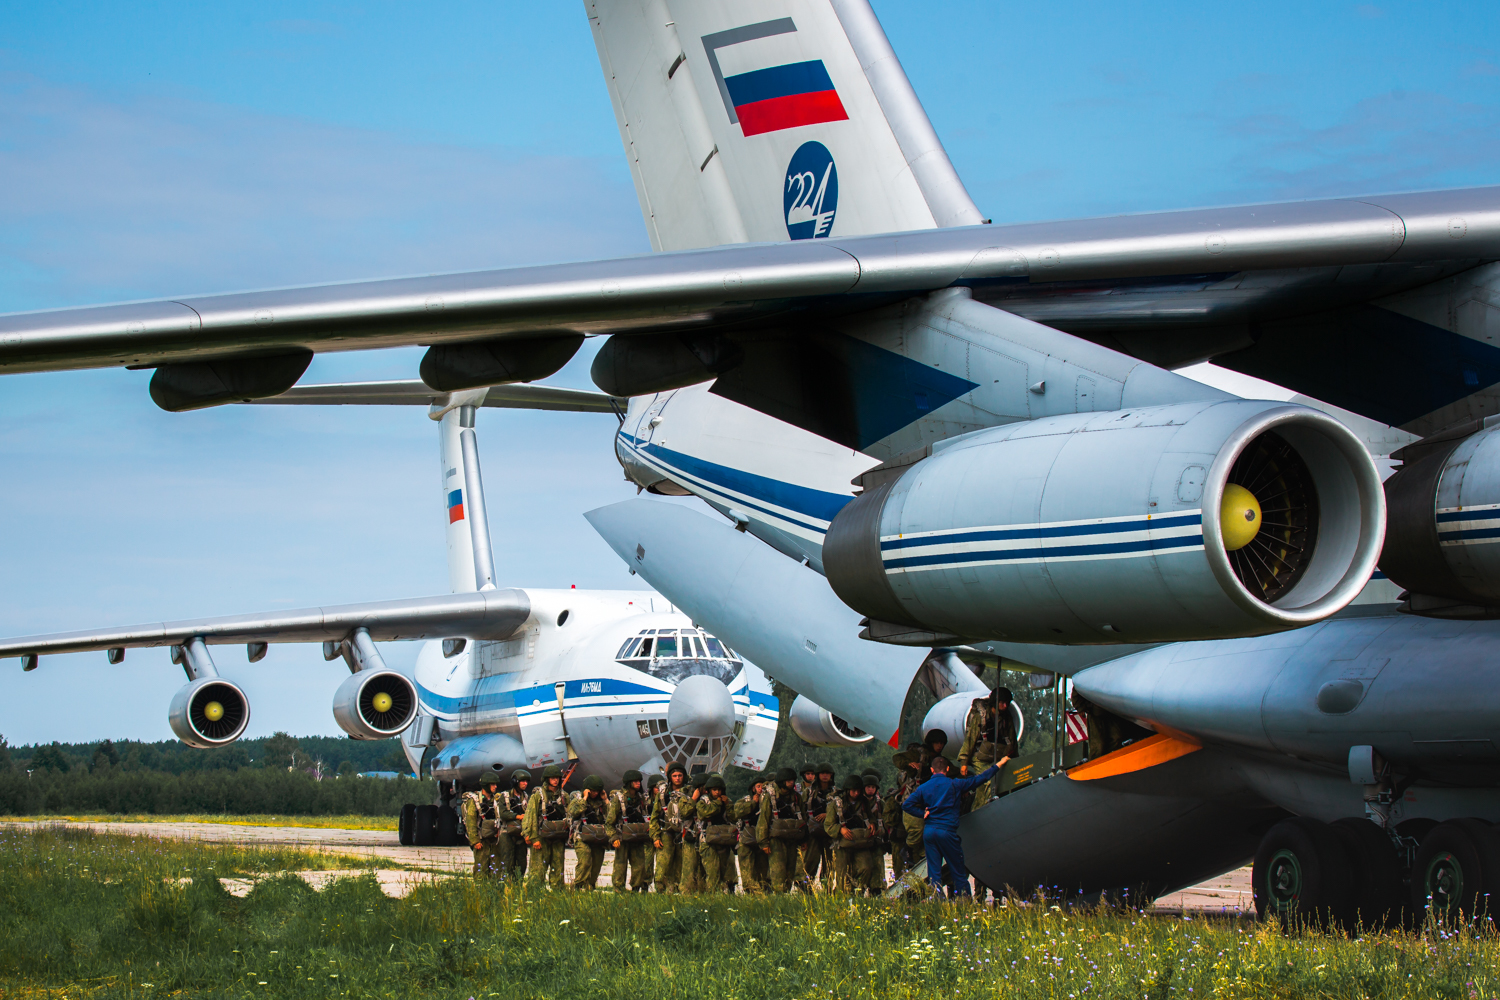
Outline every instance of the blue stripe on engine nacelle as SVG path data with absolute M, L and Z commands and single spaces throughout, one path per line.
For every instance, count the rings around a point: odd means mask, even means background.
M 953 529 L 951 533 L 938 532 L 881 540 L 881 550 L 919 547 L 938 544 L 954 544 L 975 541 L 997 541 L 1013 539 L 1071 537 L 1150 530 L 1161 530 L 1202 524 L 1202 517 L 1200 511 L 1177 515 L 1165 515 L 1114 522 L 1054 525 L 1033 525 L 1018 527 L 967 529 Z
M 1117 543 L 1104 543 L 1089 545 L 1056 546 L 950 553 L 883 560 L 887 570 L 919 568 L 934 569 L 947 566 L 978 562 L 1010 562 L 1071 557 L 1103 556 L 1140 553 L 1203 546 L 1203 535 L 1195 535 Z

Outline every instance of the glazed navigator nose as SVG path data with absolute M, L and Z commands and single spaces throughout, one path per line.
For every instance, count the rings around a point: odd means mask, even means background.
M 734 704 L 727 687 L 715 678 L 703 675 L 695 675 L 683 679 L 677 686 L 670 700 L 668 710 L 668 724 L 670 732 L 675 735 L 707 738 L 729 736 L 733 731 L 735 720 Z

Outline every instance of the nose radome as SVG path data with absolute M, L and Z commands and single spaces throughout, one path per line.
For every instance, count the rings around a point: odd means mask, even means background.
M 727 687 L 715 678 L 704 675 L 695 675 L 683 679 L 677 686 L 670 700 L 668 710 L 668 725 L 671 734 L 703 738 L 722 737 L 732 734 L 735 721 L 734 703 Z

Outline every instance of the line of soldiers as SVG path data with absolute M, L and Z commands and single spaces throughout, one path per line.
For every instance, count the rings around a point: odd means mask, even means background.
M 528 885 L 564 886 L 564 852 L 571 844 L 577 856 L 572 888 L 594 889 L 607 851 L 614 850 L 611 884 L 618 891 L 736 892 L 740 883 L 750 893 L 809 891 L 815 881 L 829 890 L 878 894 L 885 886 L 884 852 L 891 849 L 898 878 L 920 847 L 920 827 L 913 838 L 897 818 L 908 779 L 884 797 L 877 772 L 849 776 L 836 788 L 831 765 L 807 767 L 803 783 L 791 768 L 756 776 L 747 795 L 731 801 L 721 775 L 689 775 L 684 764 L 675 763 L 645 784 L 639 771 L 625 772 L 623 788 L 606 794 L 601 779 L 590 774 L 577 794 L 563 790 L 561 768 L 547 767 L 538 786 L 526 769 L 514 771 L 511 789 L 501 790 L 498 776 L 461 798 L 461 815 L 473 854 L 475 879 L 523 878 Z
M 570 844 L 576 852 L 574 889 L 594 889 L 607 851 L 613 851 L 611 885 L 616 891 L 735 892 L 740 881 L 750 893 L 810 891 L 814 883 L 830 891 L 878 895 L 885 887 L 887 852 L 893 877 L 899 879 L 923 857 L 923 820 L 904 813 L 900 803 L 931 776 L 930 762 L 947 748 L 948 734 L 936 728 L 892 757 L 899 776 L 894 788 L 882 795 L 880 775 L 872 768 L 836 784 L 831 764 L 805 766 L 801 778 L 790 768 L 756 776 L 747 795 L 732 802 L 721 775 L 689 775 L 686 765 L 674 762 L 647 782 L 639 771 L 626 771 L 621 789 L 607 793 L 599 776 L 587 776 L 579 793 L 565 791 L 561 767 L 548 766 L 536 787 L 528 770 L 514 771 L 511 789 L 501 790 L 498 775 L 460 800 L 465 831 L 474 853 L 475 878 L 524 878 L 528 885 L 565 886 L 564 854 Z M 1002 688 L 974 701 L 957 758 L 961 774 L 982 770 L 998 758 L 1017 754 L 1008 710 L 1010 692 Z M 989 800 L 989 785 L 976 790 L 972 809 Z

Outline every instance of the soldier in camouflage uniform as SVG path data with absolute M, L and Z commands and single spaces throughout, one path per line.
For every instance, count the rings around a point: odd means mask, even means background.
M 756 837 L 760 850 L 766 854 L 769 880 L 771 891 L 777 893 L 788 893 L 795 877 L 800 881 L 800 866 L 797 847 L 806 834 L 806 816 L 801 796 L 796 789 L 796 774 L 790 767 L 778 769 L 773 783 L 762 794 L 756 833 Z M 801 825 L 801 836 L 796 839 L 772 837 L 772 820 L 799 821 Z
M 914 840 L 904 819 L 916 819 L 908 816 L 900 807 L 904 799 L 921 784 L 923 743 L 910 741 L 904 750 L 893 755 L 892 762 L 897 770 L 897 781 L 891 793 L 884 801 L 882 808 L 882 823 L 889 839 L 893 878 L 898 880 L 915 865 L 922 853 L 921 828 L 917 827 Z
M 526 881 L 527 886 L 539 885 L 545 878 L 553 889 L 563 889 L 565 882 L 564 869 L 567 832 L 567 795 L 561 788 L 562 768 L 551 764 L 544 770 L 542 784 L 529 798 L 522 826 L 523 835 L 530 846 L 529 869 Z M 543 823 L 552 824 L 544 829 Z
M 502 875 L 507 878 L 520 878 L 525 875 L 528 847 L 521 832 L 521 821 L 524 816 L 530 793 L 531 775 L 526 769 L 518 769 L 512 773 L 512 788 L 499 794 L 496 805 L 501 824 L 496 851 Z
M 662 774 L 657 773 L 649 776 L 645 784 L 647 819 L 649 824 L 650 815 L 660 791 L 665 785 L 665 779 Z M 645 866 L 646 884 L 648 889 L 655 884 L 657 849 L 655 842 L 648 833 L 648 838 L 645 842 Z
M 687 768 L 680 763 L 674 762 L 668 766 L 666 780 L 653 801 L 650 823 L 650 835 L 656 849 L 655 881 L 658 892 L 679 892 L 682 875 L 682 828 L 688 820 L 688 811 L 696 807 L 690 803 L 690 790 L 686 784 Z
M 768 854 L 761 849 L 757 836 L 759 814 L 768 776 L 763 773 L 757 775 L 752 782 L 750 793 L 734 803 L 732 814 L 739 832 L 739 840 L 736 852 L 742 883 L 747 894 L 763 894 L 769 890 Z
M 879 835 L 879 816 L 864 796 L 864 779 L 856 775 L 849 775 L 843 782 L 841 793 L 831 797 L 828 802 L 824 830 L 836 846 L 838 863 L 832 890 L 853 894 L 865 891 L 875 892 L 874 859 L 877 853 L 874 844 Z
M 1018 754 L 1013 723 L 1009 710 L 1012 694 L 1007 688 L 998 687 L 986 696 L 974 700 L 966 718 L 964 739 L 957 757 L 960 777 L 980 773 L 1002 757 L 1015 758 Z M 970 811 L 980 808 L 992 798 L 992 782 L 985 782 L 974 789 L 973 798 L 969 806 Z
M 682 840 L 682 890 L 687 893 L 697 893 L 703 891 L 705 876 L 703 860 L 700 849 L 701 843 L 695 818 L 697 806 L 704 796 L 705 785 L 709 777 L 705 772 L 690 777 L 690 803 L 685 813 L 690 822 L 685 822 Z
M 864 784 L 864 800 L 866 809 L 877 821 L 875 845 L 871 852 L 871 867 L 872 871 L 869 887 L 874 895 L 885 889 L 885 857 L 891 833 L 884 819 L 883 804 L 880 791 L 880 774 L 871 768 L 866 770 L 863 776 Z
M 575 876 L 571 887 L 576 890 L 590 890 L 595 889 L 608 841 L 606 822 L 608 803 L 603 792 L 603 782 L 599 776 L 590 774 L 584 779 L 583 792 L 568 803 L 567 814 L 574 827 L 574 846 L 576 858 Z
M 809 833 L 803 852 L 803 878 L 809 886 L 818 878 L 821 870 L 821 888 L 829 889 L 833 880 L 833 868 L 836 858 L 833 853 L 833 841 L 824 833 L 828 802 L 838 794 L 834 781 L 834 772 L 831 764 L 819 763 L 816 767 L 816 781 L 804 794 L 804 809 L 807 816 Z
M 466 835 L 474 855 L 474 865 L 473 874 L 476 881 L 489 878 L 497 878 L 500 874 L 497 850 L 499 819 L 496 808 L 496 794 L 498 790 L 498 776 L 493 776 L 482 789 L 464 793 L 461 799 L 461 811 Z
M 650 804 L 642 787 L 642 776 L 639 770 L 627 770 L 623 776 L 624 787 L 611 795 L 605 821 L 607 835 L 615 851 L 612 866 L 611 886 L 617 891 L 625 891 L 627 882 L 627 864 L 630 877 L 629 887 L 631 891 L 642 892 L 649 888 L 650 875 L 646 865 L 646 849 L 649 842 L 647 838 L 624 839 L 623 829 L 626 825 L 643 826 L 649 822 Z
M 704 891 L 710 893 L 728 891 L 733 893 L 736 881 L 734 852 L 736 845 L 709 842 L 716 833 L 734 836 L 734 825 L 731 810 L 733 804 L 728 796 L 725 780 L 717 773 L 707 778 L 697 805 L 699 852 L 704 868 Z

